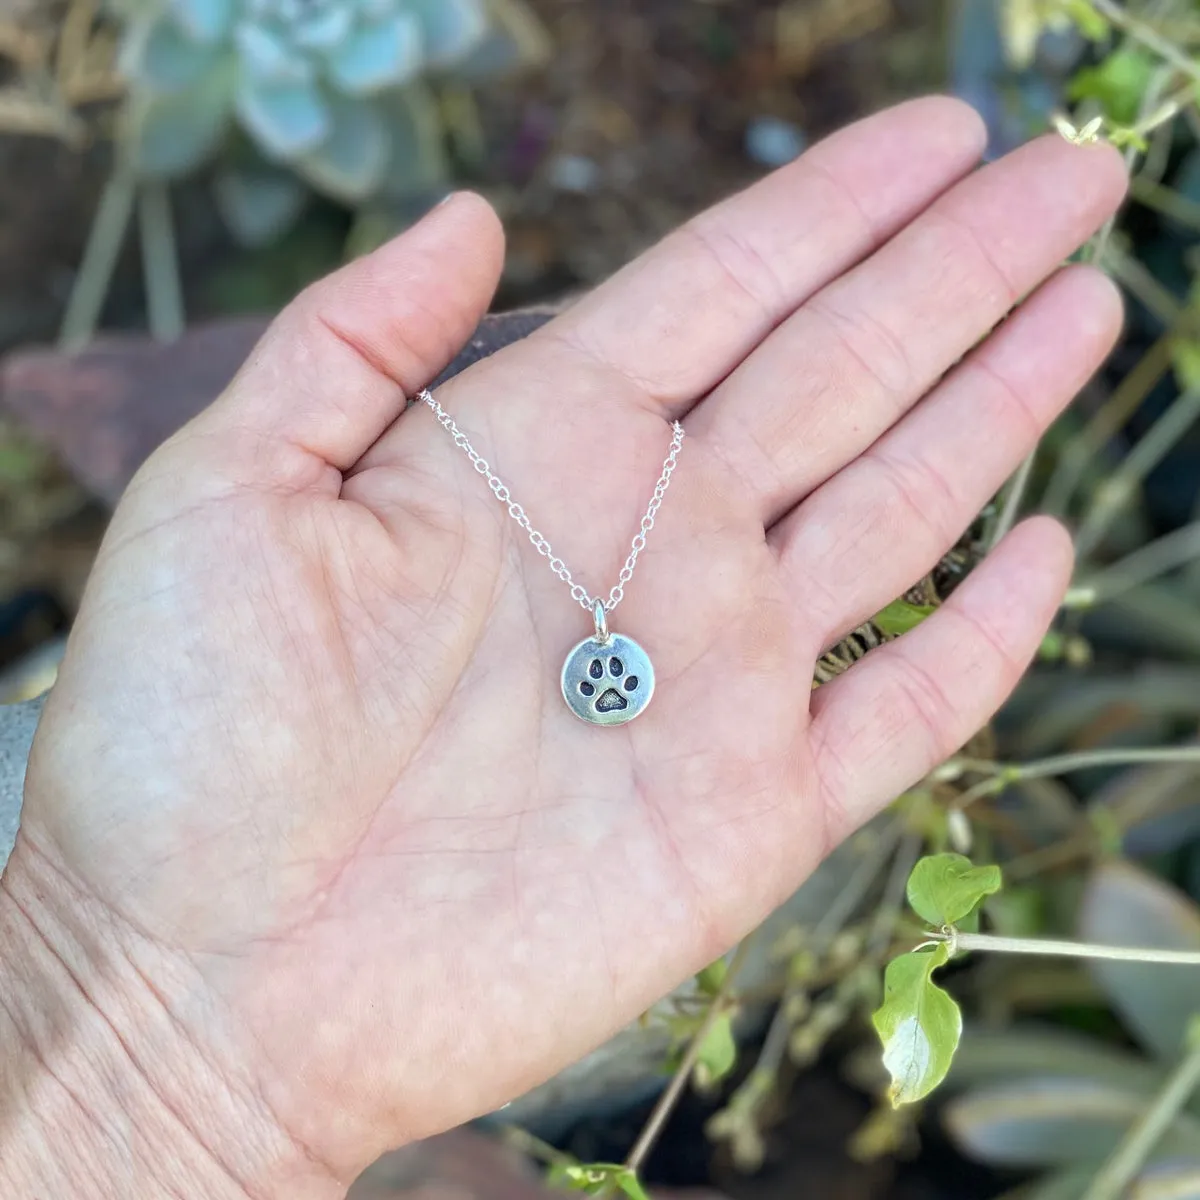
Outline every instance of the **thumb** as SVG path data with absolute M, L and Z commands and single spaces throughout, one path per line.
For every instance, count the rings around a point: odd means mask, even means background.
M 241 482 L 300 487 L 314 479 L 314 465 L 348 470 L 401 414 L 407 398 L 436 377 L 462 347 L 488 309 L 503 265 L 504 241 L 499 219 L 484 199 L 469 193 L 456 193 L 397 239 L 306 289 L 274 322 L 227 392 L 197 422 L 221 443 L 224 470 L 236 472 Z

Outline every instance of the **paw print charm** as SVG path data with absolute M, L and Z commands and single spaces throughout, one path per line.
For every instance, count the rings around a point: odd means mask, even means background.
M 568 706 L 581 719 L 597 725 L 618 725 L 626 723 L 645 710 L 654 692 L 654 675 L 652 665 L 644 650 L 633 640 L 618 634 L 610 634 L 606 639 L 588 638 L 575 647 L 567 658 L 562 671 L 562 691 Z

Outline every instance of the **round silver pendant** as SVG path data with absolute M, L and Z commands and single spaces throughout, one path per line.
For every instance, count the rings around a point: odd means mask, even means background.
M 619 725 L 629 722 L 645 710 L 652 697 L 655 684 L 654 672 L 649 657 L 638 643 L 620 634 L 608 633 L 605 638 L 591 637 L 579 643 L 567 657 L 562 670 L 562 689 L 567 705 L 581 719 L 597 725 Z

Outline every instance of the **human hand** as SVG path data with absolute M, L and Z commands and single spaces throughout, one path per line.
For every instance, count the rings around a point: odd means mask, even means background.
M 625 556 L 679 416 L 690 434 L 656 527 L 613 626 L 644 644 L 657 666 L 657 695 L 637 722 L 609 730 L 579 723 L 558 694 L 561 658 L 592 626 L 425 407 L 403 404 L 445 366 L 487 307 L 501 267 L 502 232 L 480 199 L 458 195 L 402 238 L 307 291 L 281 316 L 225 396 L 158 452 L 133 481 L 107 537 L 34 748 L 20 837 L 4 890 L 73 973 L 150 1088 L 227 1176 L 253 1195 L 331 1195 L 382 1151 L 499 1106 L 587 1051 L 752 928 L 849 832 L 957 748 L 1002 702 L 1035 650 L 1070 575 L 1070 543 L 1057 525 L 1037 520 L 1018 528 L 932 619 L 812 694 L 813 660 L 933 566 L 1109 350 L 1121 318 L 1115 289 L 1091 268 L 1055 269 L 1119 204 L 1125 175 L 1113 151 L 1045 138 L 972 175 L 984 139 L 977 116 L 953 101 L 915 101 L 854 126 L 681 230 L 537 333 L 445 384 L 438 395 L 590 592 L 605 594 Z M 978 341 L 1039 283 L 1041 287 L 980 347 Z

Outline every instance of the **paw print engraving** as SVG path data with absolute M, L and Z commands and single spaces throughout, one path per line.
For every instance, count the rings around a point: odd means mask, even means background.
M 578 687 L 581 695 L 589 699 L 594 697 L 594 708 L 599 714 L 627 709 L 630 703 L 625 694 L 636 692 L 641 683 L 637 675 L 626 673 L 625 665 L 619 655 L 611 655 L 606 660 L 598 657 L 592 660 L 588 668 L 588 679 L 580 680 Z
M 579 643 L 567 657 L 562 674 L 562 691 L 565 701 L 577 717 L 592 724 L 617 725 L 630 721 L 646 708 L 654 692 L 654 671 L 646 652 L 632 639 L 613 633 L 604 641 L 591 638 Z

